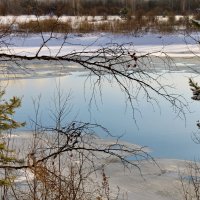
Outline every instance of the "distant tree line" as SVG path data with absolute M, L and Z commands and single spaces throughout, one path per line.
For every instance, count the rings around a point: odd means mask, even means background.
M 199 0 L 44 0 L 0 0 L 0 15 L 6 15 L 10 14 L 15 15 L 30 14 L 47 15 L 45 14 L 68 15 L 119 15 L 121 8 L 128 8 L 130 14 L 141 13 L 148 14 L 163 15 L 171 13 L 178 14 L 185 14 L 198 12 Z

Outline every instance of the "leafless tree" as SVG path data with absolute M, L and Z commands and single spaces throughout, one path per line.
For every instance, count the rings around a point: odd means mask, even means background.
M 113 193 L 113 187 L 109 187 L 109 178 L 104 171 L 104 167 L 113 162 L 118 162 L 123 164 L 123 166 L 129 168 L 134 167 L 140 170 L 140 164 L 141 160 L 153 160 L 144 147 L 124 144 L 117 139 L 107 142 L 98 137 L 98 129 L 102 129 L 105 133 L 110 135 L 109 131 L 101 125 L 75 121 L 69 122 L 66 119 L 68 114 L 71 110 L 68 106 L 69 96 L 63 99 L 63 95 L 59 91 L 56 96 L 55 110 L 52 112 L 55 124 L 51 127 L 50 126 L 46 127 L 39 123 L 39 104 L 34 103 L 36 116 L 34 123 L 35 126 L 33 136 L 33 141 L 30 143 L 31 147 L 24 150 L 28 153 L 24 163 L 15 164 L 11 165 L 1 164 L 0 169 L 7 169 L 9 172 L 9 177 L 15 176 L 16 178 L 12 180 L 10 180 L 11 184 L 7 192 L 7 199 L 50 199 L 54 200 L 59 199 L 63 200 L 68 199 L 80 200 L 84 199 L 88 200 L 96 199 L 100 200 L 105 199 L 118 199 L 119 191 L 117 187 Z M 18 184 L 15 179 L 20 176 L 19 171 L 23 172 L 25 174 L 26 180 L 24 184 Z M 134 162 L 129 160 L 129 156 L 137 158 Z
M 161 75 L 157 74 L 151 61 L 154 53 L 158 53 L 160 52 L 155 52 L 144 54 L 136 51 L 131 48 L 134 44 L 120 44 L 112 43 L 108 44 L 103 47 L 96 50 L 91 50 L 89 46 L 83 47 L 81 51 L 76 50 L 69 52 L 67 48 L 68 42 L 68 35 L 66 34 L 59 37 L 55 32 L 58 27 L 59 18 L 52 24 L 51 31 L 48 35 L 42 32 L 40 34 L 42 41 L 35 53 L 26 52 L 20 53 L 15 53 L 10 43 L 5 41 L 10 41 L 7 39 L 9 32 L 2 35 L 1 42 L 2 51 L 0 53 L 0 60 L 3 65 L 5 63 L 10 66 L 15 66 L 15 69 L 22 69 L 23 63 L 28 62 L 38 61 L 59 63 L 64 66 L 67 63 L 74 63 L 80 66 L 84 69 L 88 71 L 88 77 L 94 76 L 96 80 L 93 84 L 93 90 L 101 85 L 104 80 L 110 82 L 116 82 L 130 104 L 134 114 L 134 101 L 137 101 L 137 97 L 142 92 L 145 96 L 147 101 L 157 103 L 155 95 L 161 96 L 165 99 L 170 102 L 174 109 L 180 114 L 184 114 L 184 108 L 187 103 L 177 94 L 171 93 L 166 89 L 171 87 L 171 85 L 165 85 L 161 84 L 160 79 Z M 62 40 L 62 43 L 59 49 L 53 52 L 50 43 L 54 40 Z M 155 57 L 169 67 L 172 61 L 166 54 L 166 59 Z M 38 19 L 37 27 L 41 26 Z M 28 70 L 24 66 L 24 70 Z M 5 66 L 5 71 L 8 71 Z
M 109 162 L 120 161 L 126 167 L 133 166 L 140 170 L 138 163 L 143 159 L 152 159 L 143 147 L 125 145 L 118 140 L 113 143 L 106 143 L 101 141 L 96 135 L 98 129 L 102 129 L 105 133 L 110 134 L 108 130 L 100 125 L 77 121 L 67 122 L 65 120 L 68 98 L 64 99 L 59 91 L 56 99 L 55 110 L 53 114 L 55 121 L 55 125 L 51 127 L 44 127 L 38 123 L 37 116 L 35 121 L 34 140 L 32 148 L 25 159 L 26 163 L 15 165 L 8 165 L 4 164 L 0 165 L 0 169 L 16 170 L 27 170 L 27 176 L 26 186 L 22 188 L 16 184 L 12 184 L 10 196 L 7 198 L 24 199 L 61 199 L 59 200 L 72 199 L 76 200 L 83 199 L 96 199 L 100 200 L 105 199 L 112 199 L 109 187 L 108 178 L 103 170 L 104 166 Z M 144 94 L 147 101 L 158 104 L 155 94 L 161 96 L 172 105 L 178 115 L 184 115 L 184 107 L 187 105 L 179 95 L 167 92 L 167 85 L 160 84 L 160 73 L 158 76 L 151 62 L 151 54 L 142 54 L 127 48 L 133 44 L 123 45 L 112 43 L 96 50 L 91 50 L 87 47 L 80 51 L 66 52 L 67 46 L 67 35 L 61 36 L 63 41 L 59 48 L 56 52 L 52 52 L 50 42 L 59 38 L 55 32 L 57 26 L 56 22 L 52 27 L 52 32 L 48 33 L 48 37 L 42 32 L 39 33 L 43 41 L 34 54 L 27 53 L 15 53 L 10 42 L 6 42 L 8 35 L 2 35 L 1 42 L 0 62 L 4 64 L 6 63 L 13 67 L 12 69 L 29 71 L 26 67 L 27 62 L 39 61 L 59 63 L 64 67 L 67 62 L 74 63 L 79 65 L 88 72 L 88 79 L 92 76 L 96 76 L 96 81 L 92 83 L 92 99 L 96 88 L 100 89 L 105 80 L 111 83 L 113 82 L 117 83 L 128 102 L 131 106 L 133 113 L 133 119 L 135 110 L 134 103 L 137 99 L 140 92 Z M 98 176 L 99 169 L 102 173 L 102 183 L 99 178 L 95 181 L 94 176 Z M 135 155 L 136 161 L 132 163 L 128 158 Z M 44 49 L 48 50 L 48 53 L 44 53 Z M 115 199 L 119 196 L 115 192 Z M 36 114 L 39 110 L 36 106 Z M 98 187 L 100 181 L 101 187 Z M 40 25 L 38 20 L 38 27 Z

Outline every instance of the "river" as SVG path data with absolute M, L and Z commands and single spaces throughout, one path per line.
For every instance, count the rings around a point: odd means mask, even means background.
M 176 70 L 167 70 L 159 63 L 155 64 L 157 73 L 163 73 L 161 82 L 164 84 L 173 84 L 174 92 L 183 96 L 189 104 L 189 111 L 186 110 L 185 117 L 180 118 L 173 110 L 169 102 L 158 96 L 156 97 L 160 105 L 148 103 L 144 97 L 140 95 L 134 105 L 137 109 L 133 118 L 131 106 L 125 103 L 125 99 L 124 95 L 116 84 L 104 81 L 101 86 L 101 92 L 97 87 L 95 91 L 95 98 L 90 102 L 92 96 L 94 77 L 87 80 L 87 76 L 88 72 L 82 71 L 67 73 L 61 76 L 52 76 L 28 78 L 12 79 L 8 81 L 3 81 L 6 86 L 6 97 L 10 97 L 14 95 L 22 98 L 22 107 L 16 112 L 15 119 L 22 121 L 26 121 L 27 126 L 19 131 L 26 131 L 31 129 L 31 121 L 35 119 L 35 114 L 33 101 L 38 101 L 40 95 L 40 106 L 39 118 L 42 124 L 46 126 L 52 126 L 55 124 L 52 118 L 52 111 L 55 107 L 55 99 L 58 95 L 58 87 L 62 94 L 63 99 L 70 93 L 70 97 L 68 104 L 71 110 L 65 119 L 66 123 L 74 120 L 101 124 L 109 130 L 114 136 L 121 136 L 121 140 L 149 147 L 151 150 L 151 155 L 158 158 L 185 159 L 189 160 L 198 159 L 200 156 L 200 144 L 196 144 L 193 140 L 193 134 L 197 132 L 196 122 L 200 117 L 200 102 L 196 102 L 191 99 L 191 93 L 188 82 L 188 77 L 196 77 L 199 75 L 188 67 L 199 68 L 197 60 L 181 60 L 180 58 L 176 61 Z M 97 130 L 97 134 L 102 137 L 107 138 L 100 130 Z

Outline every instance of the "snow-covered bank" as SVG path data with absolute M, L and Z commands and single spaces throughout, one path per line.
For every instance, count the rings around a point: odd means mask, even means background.
M 68 53 L 77 52 L 82 52 L 86 51 L 88 52 L 92 52 L 104 47 L 110 47 L 114 45 L 122 45 L 131 51 L 135 51 L 141 54 L 146 54 L 150 53 L 157 56 L 166 56 L 166 54 L 171 57 L 177 57 L 186 58 L 191 57 L 200 56 L 199 45 L 197 44 L 200 36 L 196 33 L 189 36 L 186 36 L 182 34 L 171 34 L 167 35 L 153 34 L 147 34 L 138 36 L 121 34 L 116 34 L 100 33 L 98 34 L 70 34 L 66 35 L 56 34 L 55 37 L 48 41 L 45 46 L 41 50 L 39 55 L 63 55 Z M 11 45 L 9 48 L 5 47 L 1 47 L 1 52 L 14 53 L 22 55 L 26 55 L 33 56 L 38 50 L 44 41 L 48 40 L 50 34 L 46 33 L 42 38 L 40 34 L 30 35 L 25 37 L 12 35 L 9 37 L 5 37 L 1 39 Z
M 110 192 L 115 196 L 118 192 L 118 186 L 120 190 L 119 200 L 124 200 L 123 195 L 129 197 L 126 199 L 135 200 L 183 200 L 181 184 L 180 179 L 180 174 L 184 176 L 184 177 L 188 177 L 186 166 L 186 162 L 181 160 L 165 159 L 157 159 L 156 162 L 143 160 L 139 161 L 131 161 L 140 167 L 141 171 L 133 166 L 128 169 L 124 168 L 124 165 L 117 159 L 112 159 L 112 156 L 106 157 L 108 159 L 96 159 L 92 160 L 99 166 L 104 166 L 106 176 L 108 177 L 109 185 Z M 15 133 L 14 137 L 12 137 L 11 141 L 14 140 L 14 144 L 21 147 L 24 146 L 23 151 L 19 151 L 21 155 L 24 152 L 28 152 L 26 148 L 30 150 L 29 145 L 31 144 L 32 134 L 28 132 L 23 132 L 21 133 Z M 26 184 L 27 178 L 30 182 L 34 178 L 32 172 L 28 169 L 24 170 L 20 170 L 16 177 L 15 183 L 19 185 L 22 184 Z M 114 141 L 110 140 L 104 140 L 96 138 L 93 138 L 98 145 L 112 145 Z M 101 168 L 99 168 L 96 172 L 94 176 L 94 181 L 101 183 L 102 179 Z M 120 144 L 133 147 L 138 148 L 138 145 L 130 144 L 126 142 L 120 142 Z M 96 158 L 101 158 L 102 154 L 95 153 L 98 157 Z M 74 155 L 74 162 L 79 163 Z M 187 183 L 187 180 L 184 182 Z

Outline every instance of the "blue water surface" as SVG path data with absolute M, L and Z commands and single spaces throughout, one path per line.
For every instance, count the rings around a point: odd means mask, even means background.
M 39 103 L 40 110 L 39 114 L 39 118 L 42 124 L 46 126 L 53 126 L 55 123 L 52 114 L 55 109 L 55 102 L 58 96 L 58 90 L 61 91 L 63 100 L 70 92 L 70 97 L 68 104 L 71 110 L 64 120 L 67 122 L 74 120 L 101 124 L 108 129 L 110 133 L 116 136 L 121 136 L 121 140 L 149 147 L 151 150 L 151 155 L 160 158 L 187 159 L 191 160 L 200 158 L 200 144 L 196 144 L 192 139 L 193 134 L 198 131 L 196 126 L 196 122 L 200 117 L 200 102 L 191 101 L 191 92 L 188 83 L 188 77 L 193 77 L 197 74 L 180 71 L 165 74 L 162 80 L 164 84 L 169 84 L 176 87 L 173 92 L 182 95 L 189 104 L 189 111 L 185 108 L 185 119 L 182 114 L 180 118 L 173 110 L 172 105 L 163 98 L 151 93 L 158 100 L 159 104 L 154 103 L 152 104 L 147 102 L 143 94 L 139 95 L 137 101 L 134 101 L 135 112 L 133 117 L 133 111 L 129 103 L 126 103 L 126 98 L 115 82 L 111 84 L 106 81 L 102 82 L 100 91 L 97 86 L 94 91 L 93 84 L 96 78 L 92 77 L 87 80 L 87 72 L 75 72 L 69 75 L 58 77 L 23 79 L 10 80 L 9 82 L 6 82 L 6 95 L 8 98 L 14 95 L 18 96 L 22 98 L 22 106 L 16 113 L 15 118 L 20 121 L 26 121 L 27 125 L 23 130 L 31 130 L 31 120 L 35 120 L 35 112 L 33 102 Z M 106 137 L 101 130 L 97 129 L 97 134 L 103 137 Z M 93 96 L 93 91 L 96 94 Z

